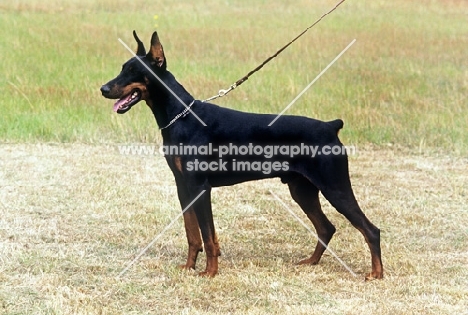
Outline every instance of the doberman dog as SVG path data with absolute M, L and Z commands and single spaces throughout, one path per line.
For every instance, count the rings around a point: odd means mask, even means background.
M 383 278 L 380 243 L 380 230 L 372 224 L 359 207 L 352 189 L 348 171 L 347 154 L 330 154 L 330 148 L 344 148 L 338 137 L 338 132 L 344 126 L 341 120 L 326 122 L 299 116 L 282 116 L 271 126 L 267 126 L 277 115 L 241 112 L 194 99 L 167 69 L 166 56 L 156 31 L 152 34 L 150 51 L 147 53 L 143 44 L 134 31 L 133 35 L 138 45 L 136 55 L 125 62 L 119 75 L 101 87 L 102 96 L 115 100 L 114 111 L 120 114 L 125 113 L 143 99 L 151 110 L 161 130 L 164 148 L 181 148 L 178 152 L 165 152 L 165 158 L 175 178 L 178 196 L 182 209 L 187 210 L 183 213 L 188 246 L 188 258 L 183 268 L 194 270 L 198 253 L 206 250 L 206 270 L 199 275 L 214 276 L 218 273 L 218 258 L 220 250 L 213 220 L 211 197 L 211 187 L 227 186 L 251 180 L 278 177 L 289 186 L 291 196 L 299 205 L 313 224 L 321 241 L 317 243 L 314 251 L 310 258 L 300 261 L 299 264 L 317 264 L 336 230 L 320 208 L 319 192 L 363 234 L 371 252 L 372 270 L 365 276 L 367 280 Z M 289 154 L 296 148 L 306 149 L 308 145 L 319 149 L 319 153 L 314 156 Z M 182 147 L 191 149 L 187 153 Z

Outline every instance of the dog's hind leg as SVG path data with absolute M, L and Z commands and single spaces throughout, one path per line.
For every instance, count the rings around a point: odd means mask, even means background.
M 302 260 L 297 264 L 310 264 L 314 265 L 318 263 L 329 242 L 336 230 L 332 223 L 328 219 L 322 211 L 319 199 L 319 190 L 307 179 L 301 175 L 298 175 L 297 177 L 288 183 L 289 189 L 292 197 L 300 206 L 306 214 L 313 224 L 316 230 L 318 238 L 321 240 L 317 242 L 315 250 L 310 258 Z
M 372 267 L 372 272 L 366 275 L 366 280 L 379 279 L 383 278 L 383 268 L 381 258 L 380 235 L 380 230 L 374 225 L 369 220 L 362 211 L 357 202 L 352 189 L 349 177 L 348 170 L 347 160 L 336 158 L 333 163 L 323 167 L 322 170 L 332 169 L 334 176 L 328 177 L 322 176 L 324 185 L 321 189 L 322 194 L 331 204 L 334 207 L 350 221 L 352 225 L 358 229 L 363 235 L 369 247 L 371 253 Z
M 374 225 L 370 221 L 365 215 L 360 208 L 351 190 L 341 191 L 332 190 L 330 191 L 322 191 L 323 194 L 335 208 L 349 220 L 363 235 L 370 249 L 372 262 L 372 271 L 366 276 L 366 280 L 379 279 L 383 278 L 383 268 L 381 259 L 380 236 L 380 230 Z

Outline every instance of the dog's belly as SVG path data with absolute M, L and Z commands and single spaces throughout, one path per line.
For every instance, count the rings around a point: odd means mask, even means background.
M 286 173 L 282 172 L 281 173 L 277 172 L 272 172 L 268 174 L 264 174 L 263 172 L 229 172 L 223 173 L 219 172 L 215 173 L 213 173 L 208 175 L 207 177 L 209 184 L 213 187 L 230 186 L 249 181 L 271 178 L 286 176 Z

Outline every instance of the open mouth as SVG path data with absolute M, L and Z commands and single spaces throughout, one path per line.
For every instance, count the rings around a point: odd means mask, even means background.
M 121 98 L 115 103 L 113 108 L 114 112 L 116 112 L 120 114 L 127 112 L 130 108 L 141 100 L 141 92 L 137 89 L 135 89 L 129 94 Z

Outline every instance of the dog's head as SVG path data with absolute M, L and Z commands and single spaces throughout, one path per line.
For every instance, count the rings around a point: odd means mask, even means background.
M 136 56 L 130 59 L 122 65 L 122 69 L 119 75 L 105 84 L 100 89 L 104 97 L 111 99 L 118 99 L 114 105 L 114 111 L 120 114 L 127 112 L 133 106 L 142 100 L 148 100 L 149 96 L 148 85 L 151 81 L 152 72 L 157 75 L 166 71 L 166 60 L 163 49 L 156 31 L 153 34 L 151 40 L 151 48 L 147 54 L 143 44 L 138 37 L 135 31 L 132 32 L 138 45 Z

